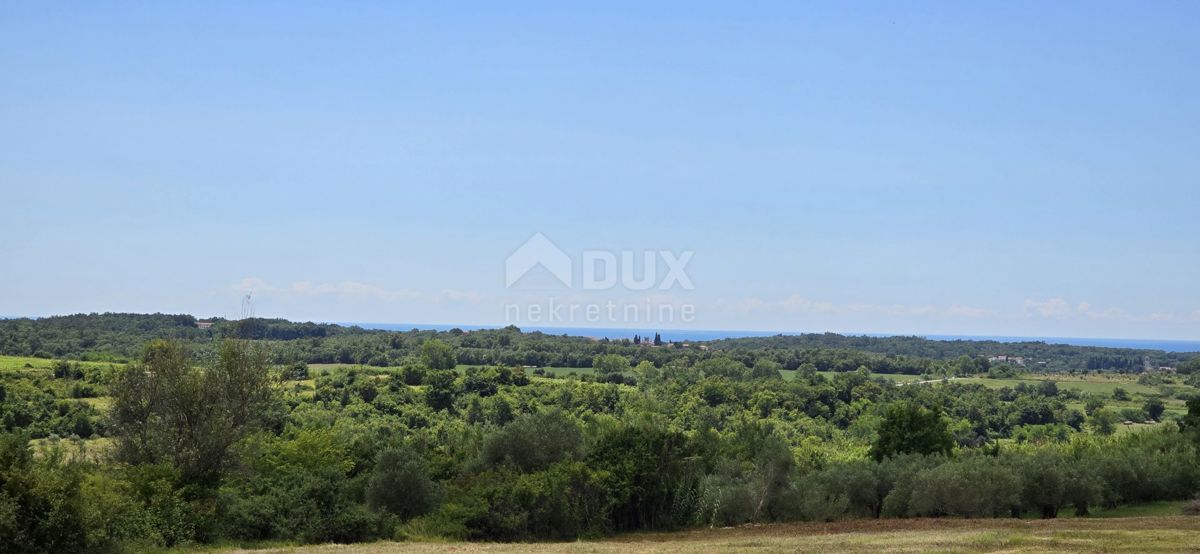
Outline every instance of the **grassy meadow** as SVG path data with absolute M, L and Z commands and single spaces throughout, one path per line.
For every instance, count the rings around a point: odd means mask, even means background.
M 593 541 L 530 543 L 383 542 L 370 544 L 272 548 L 253 552 L 288 552 L 301 554 L 500 553 L 635 553 L 811 552 L 834 553 L 916 552 L 1010 553 L 1055 552 L 1194 552 L 1200 549 L 1200 517 L 1168 515 L 1151 517 L 1126 517 L 1119 519 L 1087 518 L 1044 520 L 983 519 L 979 520 L 955 519 L 849 520 L 837 522 L 753 525 L 672 533 L 640 533 Z M 1179 514 L 1176 504 L 1171 506 L 1174 514 Z M 234 549 L 223 552 L 252 552 Z
M 51 370 L 56 360 L 52 359 L 18 356 L 14 356 L 0 355 L 0 371 Z M 110 362 L 82 361 L 76 361 L 72 360 L 72 362 L 86 369 L 99 368 L 106 368 L 112 366 L 121 366 L 125 364 Z

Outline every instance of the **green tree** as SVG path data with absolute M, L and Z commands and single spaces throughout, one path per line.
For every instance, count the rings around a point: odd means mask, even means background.
M 656 368 L 654 364 L 647 360 L 642 360 L 637 366 L 632 369 L 633 372 L 640 382 L 649 383 L 656 382 L 659 378 L 661 374 L 660 370 Z
M 679 507 L 694 496 L 692 487 L 699 476 L 697 471 L 703 461 L 683 434 L 648 424 L 612 429 L 597 438 L 587 457 L 587 466 L 597 472 L 605 472 L 609 475 L 608 486 L 615 500 L 611 514 L 612 521 L 616 530 L 674 527 L 684 522 Z
M 1056 518 L 1060 509 L 1068 502 L 1068 481 L 1070 477 L 1066 463 L 1058 452 L 1049 448 L 1043 448 L 1038 450 L 1031 456 L 1025 458 L 1015 465 L 1021 473 L 1023 486 L 1022 499 L 1027 508 L 1038 511 L 1043 519 Z
M 1114 400 L 1119 401 L 1129 401 L 1130 397 L 1129 393 L 1124 389 L 1120 387 L 1115 387 L 1112 392 L 1112 396 Z
M 737 381 L 743 380 L 748 376 L 748 371 L 745 365 L 741 362 L 725 356 L 720 356 L 714 358 L 708 359 L 696 364 L 696 368 L 704 377 L 712 377 L 717 376 L 726 378 Z
M 404 383 L 404 384 L 412 386 L 421 385 L 426 373 L 426 369 L 413 363 L 410 363 L 403 366 L 401 370 L 401 377 Z
M 1162 400 L 1158 398 L 1150 398 L 1144 403 L 1143 408 L 1147 416 L 1151 419 L 1156 421 L 1160 419 L 1165 410 L 1165 406 Z
M 567 414 L 555 410 L 520 417 L 485 439 L 479 459 L 487 467 L 509 466 L 524 472 L 542 470 L 557 462 L 574 457 L 581 450 L 583 438 L 579 427 Z
M 607 375 L 620 374 L 629 370 L 629 359 L 624 356 L 617 354 L 604 354 L 593 357 L 592 366 L 597 374 L 602 375 Z
M 385 510 L 405 520 L 428 513 L 438 505 L 443 494 L 440 486 L 430 478 L 424 460 L 408 449 L 389 449 L 379 454 L 367 485 L 366 494 L 367 505 L 374 510 Z
M 292 364 L 285 369 L 283 377 L 288 380 L 305 380 L 309 378 L 309 369 L 307 363 L 300 361 Z
M 806 362 L 797 367 L 796 372 L 796 379 L 807 381 L 815 378 L 818 374 L 818 369 L 812 362 Z
M 22 434 L 0 434 L 0 551 L 19 553 L 83 552 L 88 550 L 87 533 L 83 519 L 83 500 L 80 495 L 80 483 L 82 476 L 77 465 L 69 464 L 57 456 L 50 459 L 35 459 L 28 447 L 29 436 Z
M 450 370 L 433 370 L 424 375 L 426 402 L 434 411 L 452 409 L 457 390 L 456 385 L 457 374 Z
M 224 490 L 229 494 L 226 520 L 235 538 L 251 540 L 290 539 L 308 543 L 331 542 L 345 543 L 366 540 L 372 537 L 372 517 L 361 501 L 362 481 L 352 488 L 348 477 L 356 465 L 348 439 L 331 429 L 303 429 L 295 432 L 293 436 L 266 437 L 247 452 L 244 471 L 232 473 Z
M 781 365 L 769 359 L 761 359 L 756 362 L 751 371 L 750 375 L 751 379 L 782 379 L 780 372 L 783 369 Z
M 911 485 L 912 490 L 909 505 L 909 515 L 928 516 L 1001 517 L 1020 505 L 1021 480 L 1012 469 L 994 457 L 986 456 L 970 456 L 958 461 L 948 462 L 920 472 L 914 476 Z
M 924 454 L 949 453 L 953 446 L 953 438 L 946 423 L 938 412 L 923 407 L 910 401 L 901 401 L 890 404 L 885 408 L 883 420 L 880 425 L 876 442 L 871 446 L 870 455 L 877 460 L 905 453 L 917 453 Z
M 141 363 L 130 367 L 111 388 L 113 403 L 110 416 L 117 441 L 117 458 L 130 463 L 153 463 L 168 461 L 181 470 L 185 481 L 212 481 L 233 459 L 231 449 L 239 441 L 258 430 L 268 427 L 278 412 L 277 380 L 271 373 L 266 350 L 243 341 L 228 340 L 220 344 L 216 359 L 202 367 L 197 366 L 181 343 L 159 340 L 147 346 Z
M 1106 408 L 1102 408 L 1095 411 L 1088 420 L 1088 427 L 1095 433 L 1102 435 L 1109 435 L 1113 434 L 1119 421 L 1117 414 L 1111 410 Z
M 457 360 L 453 348 L 449 345 L 437 339 L 428 339 L 421 346 L 421 358 L 426 367 L 437 370 L 447 370 L 454 369 L 457 364 Z
M 1181 432 L 1192 440 L 1195 444 L 1200 445 L 1200 395 L 1188 399 L 1186 404 L 1188 411 L 1186 415 L 1180 419 L 1178 424 Z

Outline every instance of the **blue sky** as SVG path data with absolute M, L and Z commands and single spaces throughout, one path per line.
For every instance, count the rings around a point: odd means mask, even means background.
M 696 328 L 1200 339 L 1200 36 L 1194 30 L 1200 11 L 1193 3 L 763 3 L 736 7 L 728 3 L 478 4 L 416 3 L 123 3 L 115 5 L 4 2 L 0 18 L 0 315 L 40 315 L 93 311 L 157 311 L 236 316 L 242 294 L 252 291 L 258 315 L 318 320 L 492 324 L 506 322 L 505 306 L 554 298 L 585 303 L 617 301 L 694 306 Z M 695 289 L 659 291 L 556 289 L 542 284 L 505 288 L 504 259 L 539 231 L 579 262 L 584 250 L 695 252 L 686 269 Z

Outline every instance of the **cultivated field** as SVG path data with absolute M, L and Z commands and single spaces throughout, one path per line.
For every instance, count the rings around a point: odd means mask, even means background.
M 1013 520 L 1009 519 L 964 520 L 960 519 L 855 520 L 841 522 L 762 525 L 673 533 L 633 534 L 605 540 L 564 543 L 381 543 L 347 546 L 321 546 L 269 549 L 264 552 L 294 552 L 302 554 L 340 554 L 461 553 L 552 553 L 607 553 L 630 552 L 650 553 L 787 552 L 853 553 L 908 552 L 1200 552 L 1200 517 L 1170 516 L 1108 519 Z

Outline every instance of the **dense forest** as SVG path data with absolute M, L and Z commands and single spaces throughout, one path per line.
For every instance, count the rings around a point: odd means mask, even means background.
M 140 551 L 181 545 L 352 542 L 381 539 L 568 540 L 642 530 L 666 530 L 776 521 L 898 517 L 1056 517 L 1064 508 L 1079 516 L 1127 504 L 1192 498 L 1200 488 L 1200 397 L 1194 381 L 1198 359 L 1157 353 L 1179 365 L 1182 374 L 1111 375 L 1031 377 L 1028 368 L 987 361 L 994 345 L 816 335 L 713 341 L 706 349 L 524 333 L 516 329 L 399 333 L 277 320 L 218 321 L 204 330 L 189 316 L 108 314 L 0 322 L 0 421 L 0 550 L 7 552 Z M 1124 353 L 1065 346 L 1071 359 Z M 939 374 L 933 382 L 897 381 L 886 373 Z M 1059 348 L 1029 344 L 1023 354 L 1035 359 Z M 556 366 L 588 369 L 577 372 L 547 371 Z

